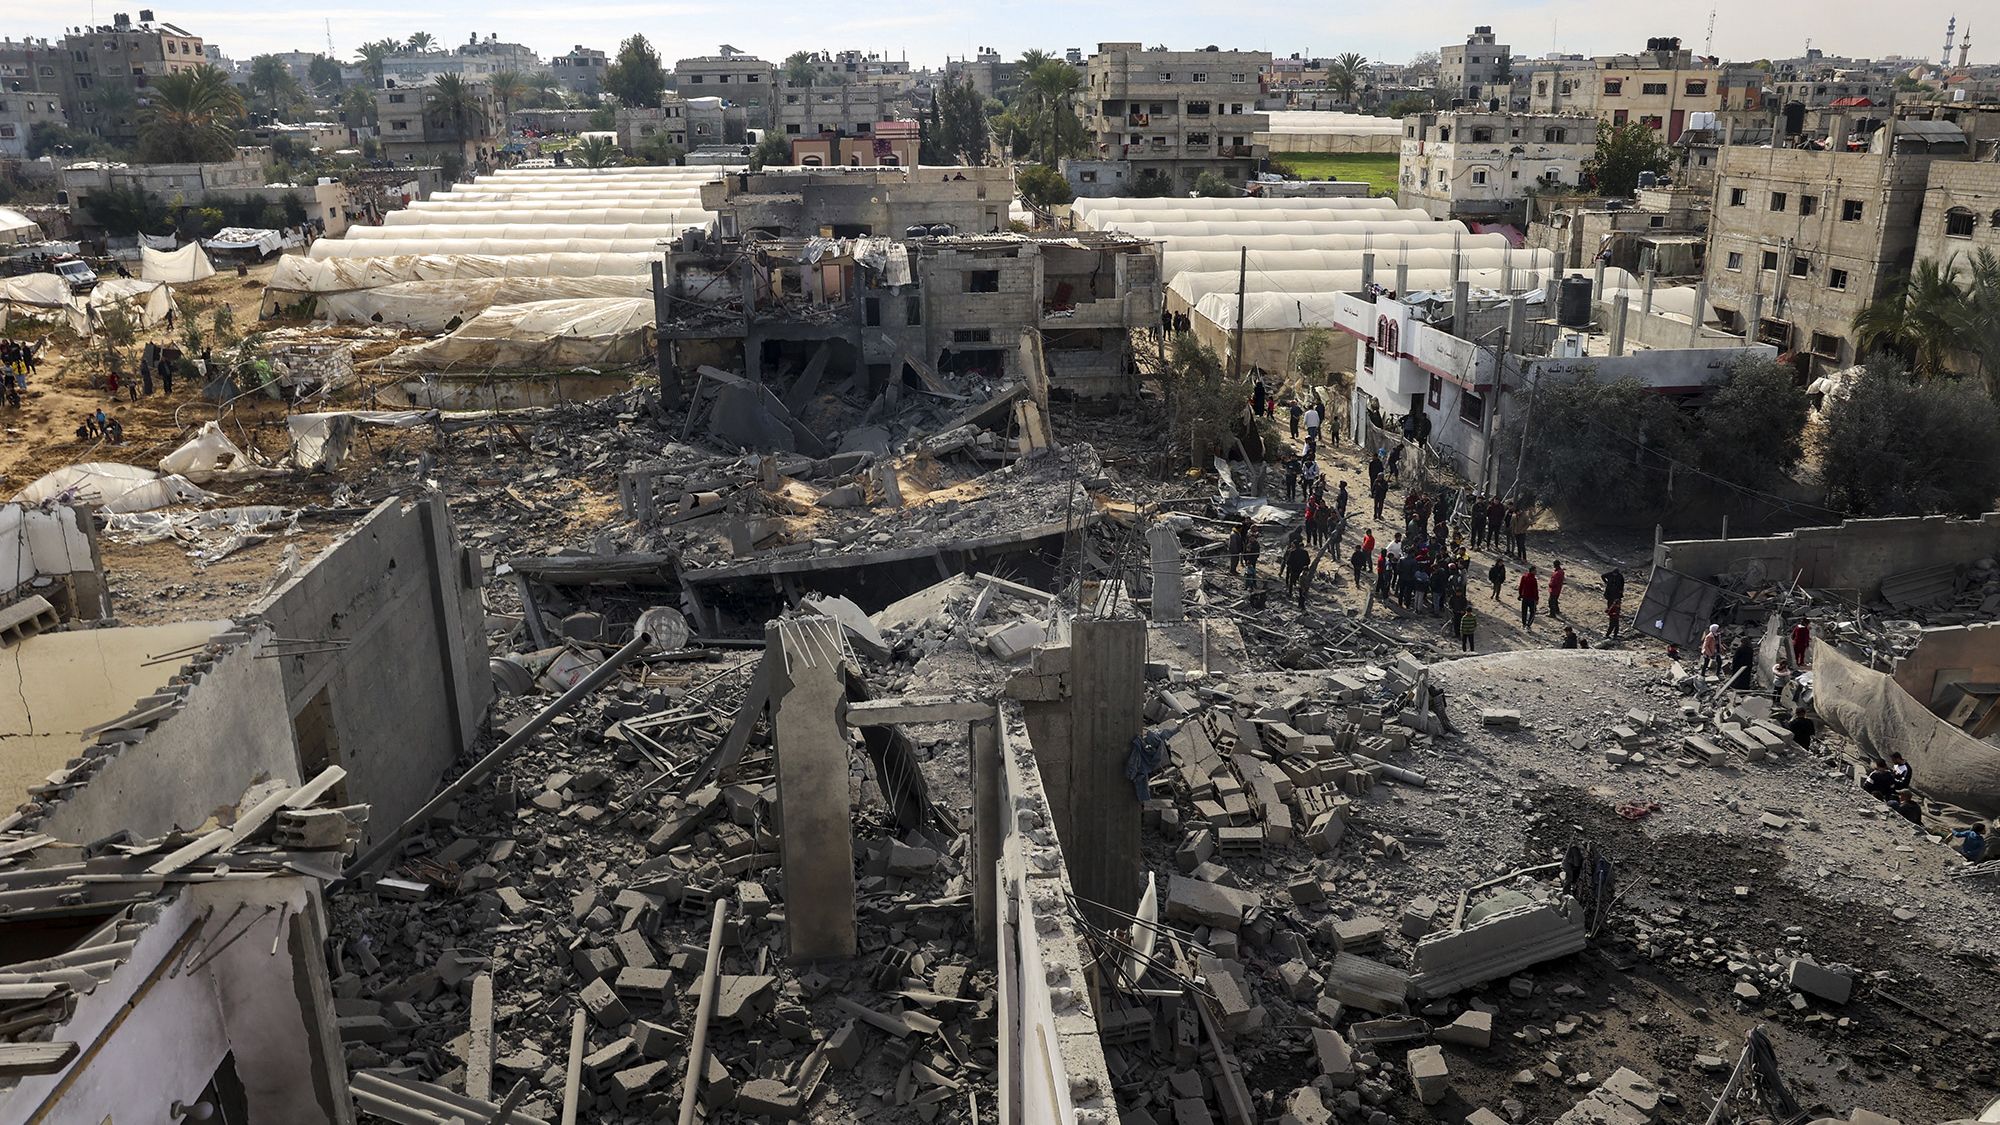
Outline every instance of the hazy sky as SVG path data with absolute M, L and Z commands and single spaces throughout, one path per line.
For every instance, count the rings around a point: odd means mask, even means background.
M 546 57 L 579 44 L 611 51 L 632 32 L 645 33 L 666 60 L 711 52 L 725 42 L 775 61 L 794 50 L 859 48 L 906 56 L 918 67 L 991 45 L 1010 57 L 1029 47 L 1091 50 L 1097 41 L 1136 40 L 1183 49 L 1209 46 L 1329 55 L 1351 50 L 1397 63 L 1463 36 L 1476 24 L 1490 24 L 1516 52 L 1537 55 L 1556 49 L 1589 55 L 1639 50 L 1650 36 L 1677 36 L 1699 53 L 1706 35 L 1707 5 L 1555 0 L 1439 0 L 1426 4 L 1269 2 L 1258 4 L 1191 3 L 1180 0 L 925 0 L 830 6 L 820 2 L 691 0 L 554 3 L 526 0 L 331 0 L 322 8 L 259 0 L 154 3 L 156 18 L 180 25 L 240 59 L 271 50 L 326 50 L 330 31 L 335 56 L 348 60 L 359 42 L 426 30 L 446 44 L 462 43 L 473 33 L 526 43 Z M 1762 0 L 1718 6 L 1714 51 L 1732 60 L 1796 56 L 1810 43 L 1830 54 L 1869 57 L 1897 54 L 1936 59 L 1947 19 L 1956 11 L 1963 30 L 1975 6 L 1991 13 L 1972 54 L 1974 63 L 2000 58 L 2000 9 L 1967 0 L 1902 0 L 1889 12 L 1871 0 Z M 139 4 L 84 0 L 22 1 L 0 15 L 0 36 L 58 36 L 66 25 L 109 21 L 113 11 L 137 12 Z M 829 19 L 835 9 L 857 18 Z

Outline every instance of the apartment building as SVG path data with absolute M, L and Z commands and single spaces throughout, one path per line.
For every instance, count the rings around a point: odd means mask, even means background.
M 873 123 L 869 132 L 860 134 L 821 133 L 817 135 L 794 138 L 790 141 L 792 162 L 802 167 L 915 167 L 920 161 L 921 131 L 917 121 L 893 120 Z
M 1916 259 L 1939 262 L 1963 280 L 1972 257 L 1983 251 L 2000 257 L 2000 164 L 1992 161 L 1939 161 L 1930 165 L 1917 233 Z
M 1733 146 L 1722 149 L 1705 264 L 1709 299 L 1722 326 L 1775 346 L 1808 376 L 1852 365 L 1859 357 L 1850 335 L 1853 316 L 1907 272 L 1915 259 L 1930 172 L 1940 162 L 1963 161 L 1970 152 L 1962 132 L 1947 122 L 1900 122 L 1880 128 L 1865 153 Z
M 678 60 L 668 77 L 667 88 L 686 99 L 716 97 L 742 108 L 749 128 L 759 130 L 771 128 L 774 95 L 778 82 L 777 69 L 772 63 L 724 44 L 716 55 Z
M 577 45 L 568 52 L 550 59 L 550 72 L 560 86 L 568 92 L 583 96 L 597 95 L 603 91 L 603 76 L 611 61 L 606 52 Z
M 991 47 L 981 47 L 971 58 L 947 58 L 945 72 L 946 79 L 954 83 L 969 82 L 982 97 L 993 99 L 1004 98 L 1020 87 L 1021 69 L 1018 62 L 1007 60 Z
M 815 75 L 815 85 L 831 85 L 843 83 L 865 83 L 882 84 L 901 89 L 907 88 L 914 82 L 907 59 L 891 59 L 880 53 L 849 49 L 835 52 L 814 52 L 810 59 Z
M 1272 60 L 1268 51 L 1187 51 L 1147 50 L 1137 43 L 1102 43 L 1087 62 L 1085 88 L 1081 100 L 1086 129 L 1094 140 L 1094 159 L 1079 164 L 1100 171 L 1106 163 L 1125 168 L 1124 182 L 1137 191 L 1159 186 L 1171 191 L 1190 191 L 1203 173 L 1241 182 L 1259 170 L 1264 151 L 1253 143 L 1254 134 L 1268 130 L 1269 117 L 1255 108 L 1265 93 Z M 1072 176 L 1072 187 L 1088 187 Z
M 503 126 L 498 104 L 486 83 L 475 80 L 468 83 L 479 102 L 478 112 L 461 126 L 432 111 L 434 88 L 431 84 L 386 87 L 375 92 L 379 138 L 385 157 L 398 163 L 435 163 L 455 154 L 470 167 L 490 158 L 500 142 L 495 132 Z
M 1461 44 L 1451 44 L 1440 48 L 1438 86 L 1454 98 L 1480 100 L 1496 96 L 1494 87 L 1506 85 L 1510 81 L 1512 55 L 1510 46 L 1498 42 L 1491 26 L 1480 25 Z
M 657 137 L 664 136 L 667 142 L 686 150 L 688 146 L 688 106 L 684 99 L 667 94 L 659 107 L 618 107 L 615 112 L 615 125 L 619 147 L 627 153 L 634 153 Z M 703 138 L 712 141 L 717 138 Z
M 1770 77 L 1755 67 L 1730 65 L 1695 57 L 1674 38 L 1650 39 L 1645 53 L 1585 59 L 1571 55 L 1524 61 L 1507 94 L 1512 106 L 1537 113 L 1591 113 L 1612 126 L 1636 122 L 1652 128 L 1664 143 L 1675 143 L 1689 128 L 1716 128 L 1726 140 L 1739 132 L 1754 132 L 1761 138 L 1766 135 Z
M 870 135 L 876 124 L 897 118 L 902 101 L 892 85 L 873 83 L 837 83 L 815 82 L 799 86 L 782 79 L 774 99 L 774 117 L 770 127 L 789 138 L 809 138 L 824 135 L 858 137 Z
M 170 23 L 153 23 L 151 11 L 141 11 L 138 23 L 125 13 L 114 14 L 112 24 L 72 29 L 63 39 L 60 65 L 63 108 L 71 124 L 120 145 L 136 141 L 139 130 L 139 111 L 150 83 L 166 75 L 204 65 L 207 61 L 201 38 Z
M 62 50 L 45 39 L 0 39 L 0 157 L 22 158 L 35 128 L 47 125 L 64 125 L 67 120 L 61 101 L 63 85 L 60 68 L 65 57 Z
M 1599 122 L 1590 116 L 1527 114 L 1478 110 L 1413 115 L 1405 119 L 1399 170 L 1398 204 L 1404 208 L 1422 208 L 1436 218 L 1523 222 L 1528 191 L 1579 184 L 1582 166 L 1594 152 Z

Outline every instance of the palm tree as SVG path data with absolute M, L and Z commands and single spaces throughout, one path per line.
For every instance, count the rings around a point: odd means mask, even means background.
M 1959 337 L 1956 350 L 1971 355 L 1977 371 L 1986 381 L 1990 392 L 2000 398 L 2000 256 L 1989 249 L 1981 248 L 1973 254 L 1968 264 L 1969 273 L 1963 299 L 1953 318 Z
M 620 153 L 616 145 L 603 136 L 592 136 L 583 139 L 580 143 L 570 150 L 575 161 L 586 167 L 593 168 L 602 168 L 612 163 L 619 157 Z
M 455 73 L 437 76 L 432 84 L 426 102 L 426 116 L 429 124 L 449 132 L 453 140 L 462 142 L 481 133 L 487 124 L 484 105 L 474 85 Z
M 1920 261 L 1914 271 L 1857 313 L 1851 325 L 1858 351 L 1882 345 L 1905 354 L 1911 361 L 1913 374 L 1928 378 L 1943 372 L 1945 358 L 1957 343 L 1958 323 L 1967 299 L 1953 277 L 1951 262 Z
M 553 102 L 560 103 L 562 87 L 560 83 L 551 72 L 536 72 L 528 77 L 528 94 L 524 99 L 524 104 L 540 108 Z
M 166 163 L 199 162 L 223 158 L 234 152 L 234 122 L 244 114 L 244 99 L 223 71 L 206 63 L 192 69 L 167 74 L 153 84 L 150 102 L 141 115 L 142 154 L 147 160 Z
M 371 86 L 379 88 L 383 84 L 386 58 L 400 49 L 400 45 L 392 40 L 385 39 L 362 44 L 357 50 L 359 56 L 358 64 L 368 78 Z
M 499 102 L 503 121 L 508 117 L 515 102 L 523 99 L 529 88 L 526 78 L 518 72 L 511 70 L 504 70 L 491 75 L 488 80 L 489 89 L 493 97 Z
M 286 64 L 275 55 L 265 54 L 252 59 L 248 84 L 253 94 L 261 91 L 264 96 L 264 107 L 273 114 L 281 116 L 301 100 L 302 92 L 296 79 Z
M 339 108 L 346 123 L 351 127 L 373 126 L 377 119 L 377 106 L 373 91 L 359 87 L 350 87 L 342 93 L 339 103 Z
M 1080 119 L 1076 115 L 1075 98 L 1081 86 L 1081 76 L 1077 68 L 1060 59 L 1044 60 L 1024 75 L 1018 104 L 1025 113 L 1025 124 L 1031 139 L 1032 155 L 1038 162 L 1054 167 L 1062 157 L 1080 150 L 1083 141 Z
M 1334 59 L 1328 73 L 1328 78 L 1342 102 L 1352 102 L 1357 91 L 1366 81 L 1368 61 L 1364 55 L 1356 52 L 1347 52 Z
M 419 54 L 428 52 L 436 43 L 435 37 L 429 33 L 422 30 L 409 35 L 407 42 L 408 49 Z
M 141 107 L 141 101 L 131 87 L 118 83 L 101 82 L 92 87 L 87 99 L 90 105 L 94 105 L 100 119 L 97 132 L 124 133 L 122 126 L 127 124 Z

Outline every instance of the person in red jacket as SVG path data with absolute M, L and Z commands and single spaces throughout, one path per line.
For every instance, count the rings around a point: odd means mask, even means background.
M 1540 587 L 1539 578 L 1535 567 L 1529 566 L 1519 579 L 1518 594 L 1520 600 L 1522 625 L 1526 629 L 1531 629 L 1535 618 L 1539 601 Z
M 1790 638 L 1793 655 L 1793 665 L 1797 668 L 1803 669 L 1807 666 L 1806 655 L 1810 646 L 1811 634 L 1808 622 L 1802 618 L 1795 622 L 1791 630 Z
M 1566 579 L 1566 575 L 1561 562 L 1556 560 L 1548 583 L 1549 605 L 1549 617 L 1554 618 L 1561 618 L 1559 599 Z

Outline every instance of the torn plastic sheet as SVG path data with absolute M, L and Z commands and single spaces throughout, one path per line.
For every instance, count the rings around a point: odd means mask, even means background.
M 172 538 L 186 542 L 206 538 L 219 531 L 224 535 L 253 533 L 285 524 L 287 535 L 298 530 L 298 512 L 277 506 L 254 505 L 219 509 L 185 509 L 114 513 L 104 517 L 104 537 L 111 542 L 129 545 L 141 545 Z
M 198 484 L 219 480 L 236 480 L 280 473 L 284 471 L 252 464 L 241 449 L 222 432 L 218 423 L 212 420 L 204 423 L 195 437 L 170 453 L 159 462 L 160 471 L 165 474 L 178 474 Z
M 400 411 L 344 411 L 292 415 L 286 420 L 292 445 L 290 459 L 294 467 L 307 471 L 336 470 L 347 457 L 355 426 L 366 425 L 403 429 L 435 424 L 442 417 L 437 410 L 404 410 Z
M 97 462 L 72 465 L 54 471 L 29 484 L 13 497 L 15 501 L 38 504 L 46 501 L 95 504 L 108 513 L 144 512 L 172 505 L 205 503 L 215 497 L 179 475 L 163 475 L 151 469 L 120 463 Z

